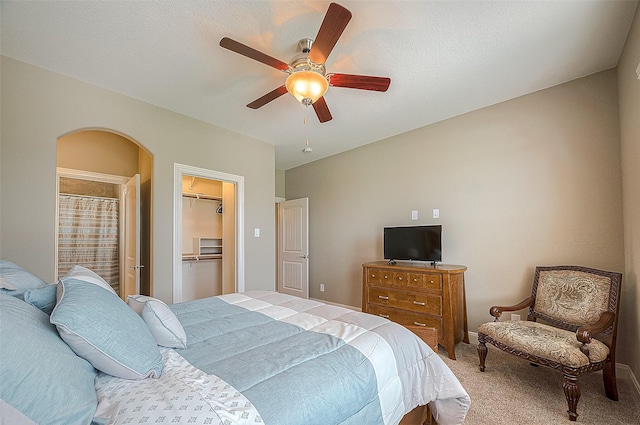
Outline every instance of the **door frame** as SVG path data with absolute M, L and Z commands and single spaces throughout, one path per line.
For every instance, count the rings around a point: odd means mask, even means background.
M 136 173 L 124 186 L 121 191 L 123 218 L 122 234 L 124 235 L 124 242 L 122 245 L 122 262 L 124 265 L 120 290 L 120 297 L 126 302 L 128 295 L 139 295 L 140 291 L 141 267 L 145 266 L 140 264 L 141 253 L 141 209 L 140 174 Z M 132 285 L 134 289 L 133 294 L 131 294 L 131 289 Z M 133 203 L 134 209 L 130 208 Z M 133 192 L 133 199 L 130 198 Z M 133 285 L 130 283 L 133 279 Z
M 120 205 L 124 205 L 123 188 L 131 178 L 129 177 L 99 173 L 81 170 L 58 167 L 56 169 L 56 188 L 54 239 L 54 247 L 55 265 L 54 278 L 56 283 L 60 277 L 58 273 L 59 226 L 59 206 L 60 184 L 60 178 L 71 178 L 81 180 L 96 181 L 120 185 L 119 196 Z M 118 214 L 119 228 L 118 238 L 120 274 L 119 281 L 123 284 L 125 267 L 125 261 L 123 257 L 125 239 L 124 228 L 124 212 L 121 207 Z
M 244 270 L 244 177 L 227 173 L 182 164 L 174 163 L 174 206 L 173 216 L 174 220 L 173 241 L 173 272 L 172 303 L 181 302 L 182 284 L 182 184 L 183 176 L 193 176 L 212 180 L 216 180 L 233 183 L 235 188 L 236 215 L 235 226 L 236 239 L 235 250 L 236 267 L 235 272 L 235 292 L 241 292 L 245 291 Z

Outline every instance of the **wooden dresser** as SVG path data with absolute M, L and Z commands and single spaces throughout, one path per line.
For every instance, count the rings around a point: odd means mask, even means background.
M 464 281 L 464 272 L 467 266 L 451 265 L 441 265 L 433 266 L 425 264 L 398 263 L 390 266 L 386 261 L 363 263 L 363 287 L 362 310 L 368 313 L 382 316 L 405 326 L 420 326 L 433 327 L 438 330 L 438 341 L 447 351 L 449 358 L 455 359 L 455 344 L 461 341 L 469 343 L 467 321 Z

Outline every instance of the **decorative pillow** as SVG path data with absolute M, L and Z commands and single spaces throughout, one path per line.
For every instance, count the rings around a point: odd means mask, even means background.
M 26 290 L 23 295 L 24 301 L 36 307 L 45 313 L 50 315 L 56 304 L 56 296 L 57 284 L 49 284 L 42 287 L 33 289 Z
M 2 288 L 0 288 L 0 293 L 17 298 L 22 300 L 27 289 L 22 289 L 10 290 Z
M 147 301 L 154 298 L 142 295 L 128 295 L 127 298 L 127 303 L 130 308 L 135 311 L 138 315 L 142 317 L 142 313 L 146 302 Z
M 46 282 L 26 271 L 19 266 L 7 260 L 0 260 L 0 288 L 11 290 L 15 290 L 37 288 L 46 285 Z
M 79 265 L 74 265 L 65 276 L 67 278 L 71 278 L 80 280 L 92 283 L 104 288 L 117 295 L 114 289 L 101 277 L 96 273 L 89 269 Z
M 0 411 L 2 415 L 0 422 L 5 423 L 70 424 L 90 424 L 98 403 L 94 385 L 95 369 L 85 360 L 77 356 L 59 336 L 54 326 L 49 323 L 48 316 L 33 306 L 9 296 L 0 294 L 0 324 L 2 328 L 2 343 L 0 347 Z
M 142 379 L 148 377 L 160 377 L 163 366 L 160 351 L 144 321 L 115 294 L 106 291 L 100 286 L 81 280 L 65 277 L 60 280 L 57 291 L 57 303 L 50 317 L 51 323 L 55 324 L 61 337 L 77 355 L 87 360 L 97 369 L 111 375 L 127 379 Z
M 155 298 L 142 295 L 134 295 L 127 298 L 127 302 L 130 307 L 143 318 L 152 334 L 157 344 L 165 347 L 174 348 L 186 348 L 187 337 L 182 325 L 176 316 L 163 301 Z

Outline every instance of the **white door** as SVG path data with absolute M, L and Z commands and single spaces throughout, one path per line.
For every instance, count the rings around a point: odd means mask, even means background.
M 308 232 L 308 197 L 295 200 L 285 201 L 278 203 L 278 291 L 284 293 L 305 298 L 309 298 L 309 277 Z
M 140 268 L 143 267 L 140 263 L 140 175 L 137 174 L 129 180 L 125 187 L 124 200 L 124 255 L 125 268 L 124 271 L 124 284 L 119 293 L 124 301 L 128 295 L 139 294 L 140 288 Z

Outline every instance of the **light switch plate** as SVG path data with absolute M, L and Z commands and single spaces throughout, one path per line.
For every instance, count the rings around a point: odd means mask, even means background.
M 260 238 L 260 230 L 259 228 L 255 228 L 254 231 L 254 237 L 258 238 L 259 236 Z
M 418 212 L 417 210 L 413 210 L 411 213 L 411 220 L 418 220 Z
M 440 217 L 440 213 L 439 209 L 433 209 L 433 218 L 438 218 Z

